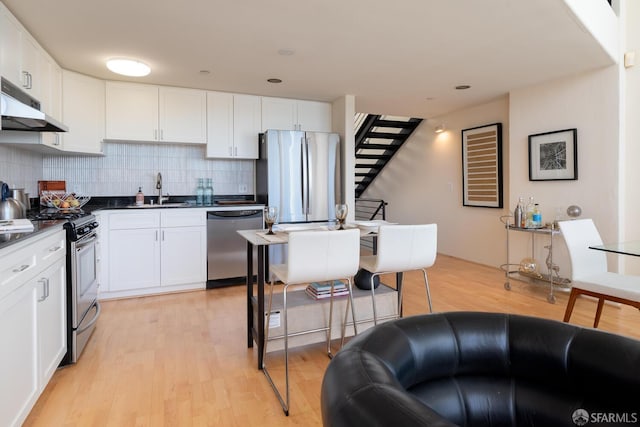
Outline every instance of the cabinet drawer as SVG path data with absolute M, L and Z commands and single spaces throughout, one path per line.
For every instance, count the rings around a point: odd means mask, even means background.
M 42 240 L 38 245 L 39 249 L 37 253 L 37 262 L 39 269 L 44 269 L 51 265 L 60 258 L 64 258 L 66 254 L 66 239 L 65 232 L 62 231 Z
M 62 229 L 38 240 L 34 237 L 34 241 L 17 249 L 7 248 L 0 252 L 0 299 L 20 286 L 25 283 L 38 273 L 59 259 L 65 257 L 65 233 Z
M 181 209 L 177 210 L 173 209 L 171 210 L 161 211 L 161 223 L 162 227 L 178 227 L 201 226 L 206 226 L 206 213 L 200 209 Z
M 152 212 L 147 211 L 143 212 L 137 212 L 115 213 L 109 216 L 109 230 L 127 229 L 150 228 L 158 228 L 160 225 L 160 216 L 159 212 Z

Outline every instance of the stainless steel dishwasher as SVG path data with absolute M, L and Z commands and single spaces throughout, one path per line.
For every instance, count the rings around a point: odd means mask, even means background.
M 207 212 L 207 249 L 208 255 L 207 268 L 208 274 L 207 289 L 243 283 L 246 275 L 246 241 L 236 232 L 239 230 L 263 228 L 263 211 L 259 209 L 245 209 L 241 210 L 213 210 Z M 254 254 L 254 276 L 257 271 L 257 261 Z

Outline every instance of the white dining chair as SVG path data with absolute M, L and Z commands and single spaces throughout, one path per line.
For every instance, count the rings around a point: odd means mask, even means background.
M 597 299 L 598 303 L 593 327 L 597 329 L 605 300 L 613 301 L 640 309 L 640 276 L 633 276 L 620 274 L 608 271 L 606 253 L 598 250 L 589 249 L 589 246 L 599 245 L 603 244 L 601 237 L 592 219 L 582 219 L 559 222 L 559 226 L 568 249 L 571 263 L 571 273 L 572 287 L 563 321 L 569 322 L 577 297 L 581 295 L 587 295 Z
M 429 312 L 433 312 L 427 270 L 435 263 L 437 250 L 437 224 L 420 224 L 418 225 L 380 225 L 377 237 L 377 255 L 360 256 L 360 268 L 370 271 L 370 284 L 372 300 L 374 325 L 378 322 L 376 306 L 374 280 L 376 276 L 389 273 L 398 273 L 416 270 L 421 270 L 423 273 L 429 308 Z M 401 316 L 402 302 L 402 287 L 398 293 L 398 308 L 397 317 Z
M 358 334 L 355 325 L 355 310 L 352 289 L 352 278 L 357 273 L 359 261 L 360 233 L 358 229 L 343 230 L 299 231 L 289 233 L 287 263 L 270 265 L 272 276 L 268 303 L 267 318 L 265 322 L 265 340 L 262 369 L 275 392 L 286 415 L 289 414 L 290 401 L 288 355 L 289 327 L 287 313 L 287 294 L 289 287 L 314 282 L 331 282 L 331 295 L 329 303 L 329 316 L 327 329 L 327 354 L 332 358 L 331 347 L 334 296 L 333 291 L 334 280 L 343 280 L 347 282 L 348 294 L 342 326 L 341 344 L 344 343 L 345 330 L 350 306 L 354 329 L 354 333 Z M 284 285 L 283 294 L 283 312 L 282 317 L 284 336 L 285 382 L 285 395 L 284 399 L 271 377 L 266 364 L 267 356 L 267 347 L 269 340 L 269 329 L 273 298 L 273 292 L 276 280 L 282 281 Z M 314 329 L 309 331 L 295 331 L 295 336 L 318 331 Z

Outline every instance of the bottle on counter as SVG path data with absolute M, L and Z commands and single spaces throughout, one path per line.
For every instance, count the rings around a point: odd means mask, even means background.
M 144 205 L 144 195 L 141 189 L 141 187 L 139 187 L 139 189 L 136 195 L 136 199 L 135 203 L 137 206 L 141 206 Z
M 517 205 L 514 211 L 514 227 L 519 227 L 519 228 L 523 226 L 523 214 L 524 216 L 523 207 L 524 201 L 523 197 L 519 197 L 519 200 Z
M 535 206 L 534 197 L 530 195 L 525 211 L 525 228 L 533 228 L 533 211 Z
M 198 181 L 198 185 L 196 191 L 196 204 L 201 207 L 204 203 L 204 191 L 205 193 L 204 184 L 204 179 L 199 177 Z
M 212 180 L 211 178 L 207 178 L 206 183 L 206 185 L 204 189 L 204 205 L 209 206 L 213 205 L 213 187 Z
M 539 208 L 539 204 L 535 203 L 537 204 L 534 204 L 534 207 L 532 215 L 532 223 L 534 228 L 538 228 L 542 227 L 542 222 L 541 213 Z

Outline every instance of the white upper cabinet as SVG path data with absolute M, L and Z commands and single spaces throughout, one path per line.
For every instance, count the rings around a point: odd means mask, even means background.
M 16 85 L 21 86 L 21 28 L 0 2 L 0 71 L 2 76 Z
M 207 116 L 208 140 L 206 154 L 208 158 L 225 158 L 258 159 L 258 135 L 261 131 L 261 98 L 257 96 L 226 93 L 220 92 L 207 92 Z
M 92 154 L 101 154 L 105 128 L 105 81 L 81 74 L 65 70 L 62 74 L 63 90 L 63 112 L 62 121 L 69 127 L 69 131 L 63 134 L 63 142 L 64 151 Z
M 61 69 L 55 62 L 9 11 L 0 2 L 0 71 L 1 75 L 23 90 L 42 104 L 40 109 L 52 117 L 59 120 L 61 116 Z
M 158 87 L 149 85 L 106 81 L 106 139 L 141 141 L 158 141 Z
M 198 90 L 108 81 L 106 85 L 106 139 L 137 141 L 157 141 L 162 142 L 206 144 L 206 92 Z
M 332 132 L 331 113 L 331 104 L 324 102 L 299 100 L 282 98 L 266 97 L 262 97 L 262 127 L 263 131 L 270 129 L 294 130 L 327 132 Z
M 170 142 L 178 142 L 204 144 L 207 142 L 206 113 L 206 92 L 201 90 L 170 87 L 159 87 L 159 118 L 160 140 Z

